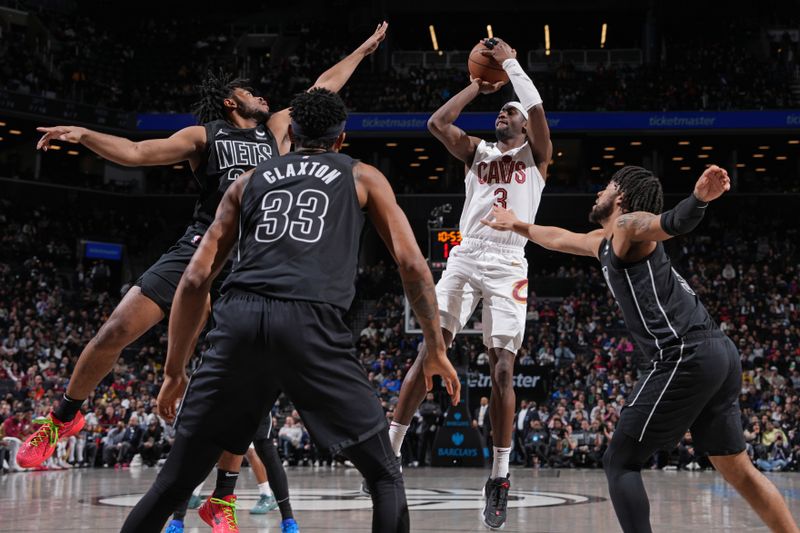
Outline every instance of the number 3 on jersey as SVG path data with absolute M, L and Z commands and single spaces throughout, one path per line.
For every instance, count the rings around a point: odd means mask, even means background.
M 292 193 L 284 190 L 272 191 L 264 195 L 261 206 L 264 214 L 264 223 L 256 226 L 255 239 L 259 242 L 269 243 L 281 239 L 288 231 L 289 237 L 298 241 L 312 243 L 316 242 L 321 238 L 329 203 L 329 198 L 324 192 L 314 189 L 309 189 L 301 192 L 295 199 Z
M 497 198 L 495 204 L 505 209 L 507 208 L 507 203 L 508 193 L 505 188 L 498 188 L 494 191 L 494 195 L 498 197 Z

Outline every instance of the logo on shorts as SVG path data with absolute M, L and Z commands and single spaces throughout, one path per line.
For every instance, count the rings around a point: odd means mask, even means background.
M 293 510 L 310 512 L 372 510 L 372 500 L 362 494 L 360 490 L 349 490 L 333 488 L 293 488 L 291 494 Z M 478 510 L 483 508 L 484 503 L 481 489 L 424 489 L 406 488 L 406 495 L 409 509 L 418 511 L 465 510 Z M 568 493 L 511 490 L 508 496 L 508 505 L 509 509 L 518 508 L 547 507 L 602 502 L 605 498 Z M 142 493 L 100 497 L 92 500 L 95 504 L 125 507 L 134 507 L 143 495 Z M 244 507 L 248 507 L 260 498 L 256 490 L 237 490 L 237 501 Z
M 515 283 L 513 287 L 512 294 L 513 299 L 518 302 L 523 304 L 527 303 L 528 285 L 528 281 L 526 278 L 525 280 L 521 280 Z
M 191 242 L 192 245 L 197 246 L 200 242 L 202 239 L 202 235 L 196 235 L 192 237 Z

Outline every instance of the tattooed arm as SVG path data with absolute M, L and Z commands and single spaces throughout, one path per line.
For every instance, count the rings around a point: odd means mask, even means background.
M 397 203 L 392 189 L 384 175 L 373 166 L 363 163 L 358 163 L 353 167 L 359 204 L 366 209 L 370 219 L 385 243 L 397 264 L 407 298 L 421 328 L 428 348 L 423 368 L 428 390 L 432 388 L 431 376 L 440 374 L 455 405 L 460 395 L 460 383 L 454 369 L 447 358 L 445 345 L 441 331 L 438 308 L 432 274 L 419 248 L 407 218 Z

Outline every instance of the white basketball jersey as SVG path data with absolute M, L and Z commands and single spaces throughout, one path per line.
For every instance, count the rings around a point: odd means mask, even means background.
M 465 177 L 466 197 L 460 221 L 460 230 L 463 237 L 474 238 L 489 241 L 508 246 L 524 247 L 527 242 L 526 238 L 512 231 L 502 232 L 481 224 L 480 220 L 490 215 L 492 206 L 496 204 L 513 210 L 519 219 L 528 223 L 533 223 L 537 212 L 545 182 L 535 163 L 531 148 L 527 142 L 517 148 L 502 153 L 495 143 L 489 143 L 482 139 L 476 150 L 473 162 Z

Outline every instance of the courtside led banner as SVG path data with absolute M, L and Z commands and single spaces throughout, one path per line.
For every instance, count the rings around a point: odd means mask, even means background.
M 678 131 L 753 130 L 788 130 L 800 128 L 800 110 L 781 110 L 777 111 L 686 112 L 546 112 L 550 129 L 557 132 L 648 131 Z M 402 133 L 427 132 L 428 113 L 352 113 L 348 118 L 346 128 L 347 132 L 382 133 Z M 140 114 L 137 118 L 137 129 L 150 131 L 163 130 L 174 131 L 197 123 L 193 115 L 181 114 Z M 465 131 L 493 131 L 496 113 L 463 113 L 455 123 Z

